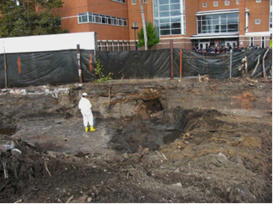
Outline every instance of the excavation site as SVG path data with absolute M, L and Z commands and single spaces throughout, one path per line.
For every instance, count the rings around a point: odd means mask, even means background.
M 190 202 L 217 202 L 222 203 L 231 202 L 272 203 L 272 81 L 263 79 L 249 80 L 238 78 L 221 80 L 213 79 L 201 82 L 196 79 L 170 80 L 165 79 L 112 81 L 100 84 L 91 83 L 56 86 L 32 86 L 25 88 L 1 89 L 0 98 L 0 202 L 56 203 L 73 202 L 81 203 L 100 202 L 162 202 L 166 203 L 173 202 L 185 203 Z M 92 106 L 96 131 L 92 132 L 85 132 L 81 113 L 77 106 L 83 92 L 87 93 Z

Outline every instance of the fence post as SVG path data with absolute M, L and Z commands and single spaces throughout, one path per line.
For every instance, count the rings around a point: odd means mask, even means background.
M 8 84 L 7 71 L 7 62 L 6 58 L 5 47 L 4 48 L 4 61 L 5 75 L 5 88 L 8 88 Z
M 78 69 L 79 78 L 79 82 L 82 83 L 82 72 L 81 68 L 80 53 L 80 46 L 81 45 L 77 44 L 77 55 Z
M 233 50 L 231 48 L 230 53 L 230 78 L 232 78 L 232 56 Z
M 174 70 L 173 57 L 174 59 L 173 54 L 173 40 L 170 40 L 170 47 L 171 61 L 171 80 L 175 79 L 174 78 Z
M 182 79 L 182 52 L 184 51 L 180 50 L 180 82 Z

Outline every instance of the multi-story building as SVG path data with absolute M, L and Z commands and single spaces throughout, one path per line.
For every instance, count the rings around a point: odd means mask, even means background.
M 175 48 L 190 49 L 194 47 L 205 47 L 211 45 L 215 47 L 227 46 L 231 45 L 232 47 L 239 46 L 239 47 L 252 46 L 269 47 L 270 40 L 272 29 L 272 0 L 143 0 L 144 13 L 146 22 L 152 22 L 155 26 L 161 42 L 157 45 L 155 49 L 169 48 L 171 39 Z M 99 49 L 112 51 L 131 50 L 135 49 L 134 45 L 135 34 L 132 26 L 135 21 L 140 29 L 142 26 L 142 20 L 139 0 L 64 0 L 64 6 L 61 11 L 62 23 L 62 28 L 67 29 L 71 32 L 80 32 L 95 31 L 97 35 Z

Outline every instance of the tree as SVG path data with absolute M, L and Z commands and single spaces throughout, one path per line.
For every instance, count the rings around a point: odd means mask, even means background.
M 157 36 L 156 30 L 152 23 L 150 21 L 146 26 L 147 35 L 148 41 L 148 46 L 149 50 L 151 48 L 160 42 L 159 38 Z M 140 47 L 144 47 L 145 44 L 144 39 L 144 32 L 142 27 L 138 33 L 139 48 Z
M 58 15 L 60 10 L 63 4 L 62 0 L 6 0 L 0 2 L 0 37 L 26 36 L 34 35 L 53 34 L 68 32 L 67 30 L 62 30 L 60 27 L 61 18 Z

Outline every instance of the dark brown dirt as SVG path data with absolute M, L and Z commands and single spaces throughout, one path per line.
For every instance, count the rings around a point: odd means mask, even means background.
M 236 91 L 224 89 L 218 93 L 226 95 L 230 92 L 230 104 L 235 106 L 229 111 L 224 111 L 213 104 L 209 108 L 206 100 L 204 106 L 198 108 L 194 107 L 194 101 L 192 108 L 188 108 L 187 99 L 183 95 L 184 107 L 174 107 L 177 101 L 171 102 L 170 95 L 159 95 L 168 93 L 167 89 L 160 89 L 160 92 L 146 91 L 125 97 L 123 102 L 113 93 L 117 90 L 112 87 L 112 97 L 109 111 L 115 110 L 117 103 L 124 108 L 120 116 L 113 118 L 102 118 L 109 113 L 102 111 L 95 113 L 98 118 L 96 122 L 97 132 L 90 134 L 81 133 L 81 119 L 74 109 L 73 105 L 58 106 L 54 108 L 55 102 L 49 98 L 45 100 L 40 97 L 40 106 L 19 113 L 9 108 L 7 112 L 3 111 L 9 106 L 4 104 L 15 96 L 0 97 L 0 115 L 1 119 L 0 144 L 0 202 L 127 202 L 267 202 L 272 203 L 272 115 L 268 110 L 272 102 L 268 101 L 268 91 L 258 91 L 254 88 L 248 95 L 246 89 Z M 15 147 L 23 151 L 20 156 L 12 154 L 10 150 L 6 151 L 2 145 L 14 141 Z M 14 107 L 22 106 L 22 103 L 37 103 L 29 98 L 22 97 L 19 101 L 17 97 Z M 51 148 L 42 142 L 53 135 L 52 144 L 58 147 L 65 146 L 66 151 L 56 148 Z M 192 94 L 201 97 L 203 87 L 189 89 Z M 177 93 L 181 90 L 171 83 L 167 86 Z M 216 81 L 218 83 L 206 85 L 209 91 L 211 86 L 215 87 L 226 82 Z M 8 178 L 4 178 L 3 163 L 7 164 Z M 133 114 L 125 111 L 135 106 L 137 114 Z M 261 110 L 259 104 L 263 96 L 265 110 Z M 271 91 L 270 85 L 260 82 Z M 35 145 L 30 141 L 37 141 L 41 143 Z M 103 99 L 91 97 L 93 101 Z M 37 130 L 43 130 L 42 137 Z M 123 88 L 118 86 L 119 94 Z M 228 103 L 218 100 L 223 105 Z M 74 134 L 82 134 L 73 138 Z M 183 88 L 183 94 L 188 91 Z M 45 139 L 40 141 L 36 137 Z M 71 145 L 64 145 L 71 141 Z M 86 150 L 81 152 L 82 146 Z M 209 99 L 207 94 L 205 100 Z M 39 127 L 36 131 L 35 126 Z

